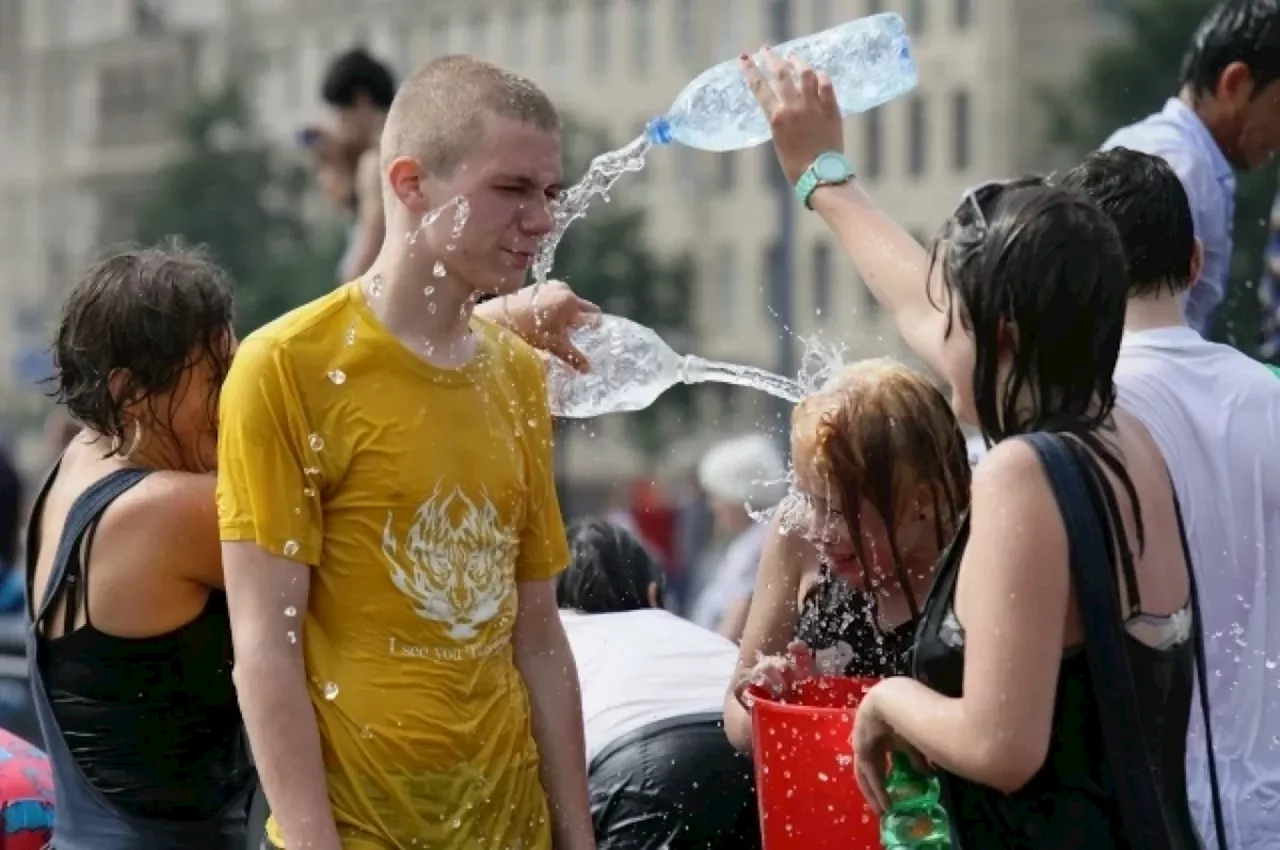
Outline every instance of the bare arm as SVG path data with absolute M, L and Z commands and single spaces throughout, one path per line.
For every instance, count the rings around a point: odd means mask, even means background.
M 595 841 L 588 800 L 581 694 L 575 661 L 557 609 L 554 579 L 520 582 L 518 588 L 518 610 L 513 638 L 515 659 L 530 697 L 533 732 L 538 748 L 541 768 L 540 775 L 551 809 L 555 847 L 559 850 L 595 850 Z
M 308 601 L 311 567 L 272 554 L 252 542 L 229 542 L 222 545 L 235 655 L 234 680 L 257 766 L 270 805 L 288 846 L 318 850 L 340 850 L 341 846 L 329 800 L 318 727 L 308 692 L 302 652 L 301 632 Z
M 873 709 L 893 731 L 946 771 L 1007 793 L 1020 789 L 1043 765 L 1048 750 L 1070 595 L 1067 540 L 1057 505 L 1033 449 L 1017 440 L 998 445 L 974 472 L 971 535 L 962 559 L 956 594 L 956 612 L 965 629 L 963 697 L 948 698 L 911 679 L 893 678 L 874 688 L 869 696 Z
M 802 577 L 813 564 L 816 556 L 811 546 L 796 534 L 784 534 L 781 530 L 780 510 L 771 522 L 763 550 L 755 588 L 744 627 L 737 666 L 724 702 L 725 731 L 730 741 L 739 751 L 750 752 L 752 745 L 751 715 L 739 700 L 739 688 L 743 680 L 750 676 L 760 656 L 783 654 L 792 639 L 799 616 L 798 597 Z
M 570 336 L 574 330 L 598 320 L 601 309 L 596 305 L 575 295 L 567 285 L 560 281 L 550 281 L 537 291 L 536 304 L 534 299 L 535 287 L 529 286 L 509 295 L 484 302 L 475 308 L 475 315 L 512 331 L 532 346 L 552 354 L 580 371 L 586 371 L 590 367 L 586 357 L 573 343 Z
M 717 633 L 731 641 L 737 643 L 741 640 L 751 605 L 752 597 L 746 597 L 732 602 L 721 617 L 716 629 Z
M 946 327 L 946 315 L 931 303 L 928 294 L 929 258 L 927 252 L 915 239 L 878 207 L 867 192 L 855 180 L 843 185 L 820 187 L 812 196 L 812 207 L 824 220 L 854 263 L 866 285 L 876 299 L 894 318 L 898 331 L 910 349 L 938 374 L 943 374 L 941 349 Z
M 375 148 L 362 155 L 357 165 L 356 181 L 358 201 L 357 207 L 359 219 L 359 244 L 353 254 L 352 267 L 346 271 L 353 278 L 364 274 L 370 268 L 380 252 L 385 236 L 385 222 L 381 192 L 381 178 L 379 168 L 378 153 Z

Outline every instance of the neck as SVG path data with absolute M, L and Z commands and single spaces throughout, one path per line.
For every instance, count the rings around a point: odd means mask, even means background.
M 363 293 L 373 313 L 390 332 L 411 347 L 421 345 L 428 360 L 445 365 L 468 360 L 473 342 L 469 326 L 477 294 L 474 288 L 452 274 L 437 277 L 432 271 L 443 258 L 429 255 L 419 246 L 411 257 L 406 240 L 389 231 L 382 251 L 362 280 Z
M 119 450 L 114 454 L 114 459 L 125 464 L 151 470 L 189 471 L 181 450 L 162 434 L 156 433 L 156 429 L 143 426 L 140 431 L 136 422 L 125 427 L 125 432 L 119 443 Z M 89 442 L 103 444 L 115 445 L 114 439 L 93 430 Z
M 1171 327 L 1188 327 L 1183 312 L 1181 295 L 1166 295 L 1130 298 L 1127 303 L 1125 317 L 1125 330 L 1131 332 Z
M 916 606 L 917 612 L 923 612 L 925 602 L 930 591 L 939 556 L 936 552 L 925 555 L 904 555 L 903 565 L 909 581 L 908 585 Z M 892 629 L 911 621 L 912 615 L 910 603 L 899 585 L 898 578 L 894 575 L 884 578 L 891 592 L 877 594 L 877 611 L 879 624 L 882 629 Z
M 1197 116 L 1213 138 L 1218 148 L 1231 163 L 1237 163 L 1232 133 L 1224 123 L 1224 117 L 1211 96 L 1198 96 L 1190 86 L 1184 86 L 1179 93 L 1178 98 L 1184 104 Z

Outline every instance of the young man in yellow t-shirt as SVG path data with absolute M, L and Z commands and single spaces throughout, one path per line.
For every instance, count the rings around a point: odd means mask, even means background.
M 568 560 L 552 473 L 551 425 L 541 361 L 523 341 L 471 315 L 478 294 L 511 292 L 522 284 L 540 240 L 549 232 L 561 180 L 559 123 L 553 105 L 531 82 L 474 59 L 454 56 L 434 61 L 403 84 L 388 115 L 380 149 L 387 236 L 369 274 L 251 334 L 240 347 L 222 393 L 218 501 L 240 702 L 274 818 L 270 839 L 289 850 L 363 850 L 422 847 L 472 850 L 593 850 L 577 675 L 556 607 L 553 579 Z

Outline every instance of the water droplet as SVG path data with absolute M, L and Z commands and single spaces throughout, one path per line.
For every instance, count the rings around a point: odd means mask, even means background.
M 373 733 L 371 729 L 367 724 L 362 729 L 359 736 L 363 739 L 368 740 L 373 738 Z
M 287 540 L 284 545 L 282 550 L 285 557 L 293 557 L 299 552 L 300 547 L 296 540 Z
M 428 286 L 424 288 L 424 296 L 429 297 L 434 294 L 435 290 L 435 286 Z
M 345 383 L 347 379 L 345 372 L 339 369 L 334 369 L 328 373 L 328 378 L 336 385 L 341 385 Z
M 438 261 L 434 264 L 433 271 L 433 275 L 438 278 L 443 278 L 446 274 L 446 270 L 442 261 Z
M 325 699 L 331 701 L 336 699 L 339 693 L 339 686 L 334 682 L 328 682 L 324 685 L 323 694 Z
M 450 243 L 445 246 L 445 250 L 450 252 L 455 251 L 457 246 L 453 243 Z
M 321 474 L 321 470 L 316 467 L 308 467 L 304 469 L 304 475 L 309 476 L 318 476 Z
M 317 433 L 311 433 L 308 438 L 308 444 L 311 449 L 318 452 L 324 450 L 325 442 L 322 436 Z
M 286 634 L 287 639 L 290 644 L 297 644 L 297 636 L 294 631 L 290 630 Z
M 356 328 L 353 323 L 347 330 L 345 338 L 345 344 L 349 346 L 354 345 L 356 338 Z
M 298 613 L 297 607 L 290 605 L 284 609 L 284 614 L 288 617 L 296 617 Z
M 307 487 L 303 491 L 303 495 L 308 498 L 313 498 L 316 494 L 315 488 Z
M 431 314 L 435 314 L 438 308 L 437 304 L 433 302 L 428 304 L 428 312 Z
M 385 283 L 381 274 L 374 273 L 370 279 L 368 287 L 370 295 L 374 297 L 380 296 L 384 288 Z

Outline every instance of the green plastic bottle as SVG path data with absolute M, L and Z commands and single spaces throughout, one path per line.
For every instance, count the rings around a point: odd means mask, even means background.
M 919 773 L 904 754 L 895 751 L 885 789 L 891 800 L 891 809 L 882 815 L 880 827 L 882 845 L 887 850 L 949 850 L 952 846 L 947 814 L 940 804 L 940 790 L 937 778 Z

